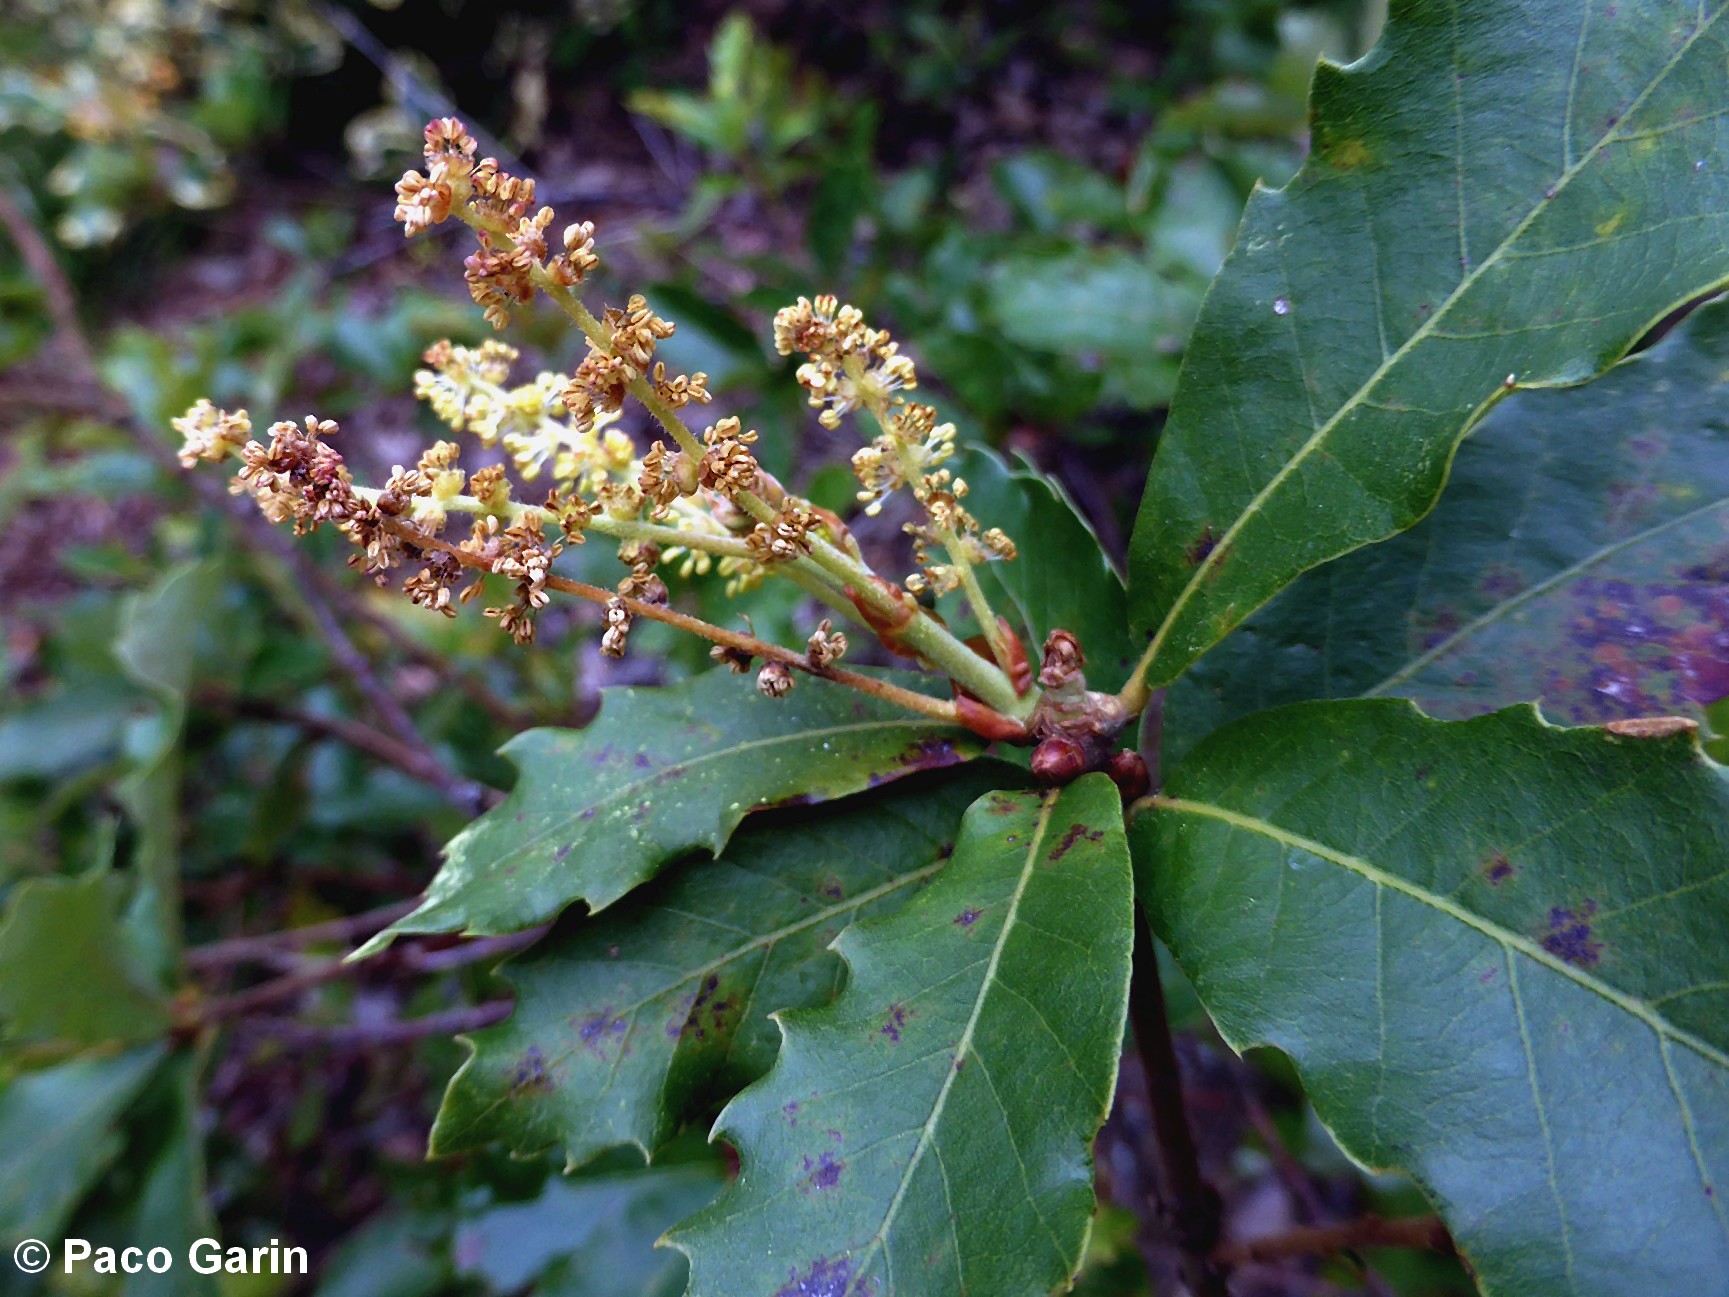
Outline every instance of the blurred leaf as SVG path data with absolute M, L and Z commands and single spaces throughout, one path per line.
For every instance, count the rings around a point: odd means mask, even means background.
M 148 1081 L 165 1054 L 162 1048 L 154 1046 L 114 1055 L 93 1056 L 14 1076 L 0 1091 L 0 1246 L 10 1249 L 21 1238 L 59 1239 L 77 1203 L 121 1150 L 123 1142 L 116 1123 Z
M 1346 68 L 1322 63 L 1311 90 L 1312 156 L 1289 187 L 1252 196 L 1235 248 L 1206 297 L 1130 545 L 1131 608 L 1138 631 L 1151 631 L 1147 684 L 1164 685 L 1303 570 L 1411 526 L 1436 502 L 1459 439 L 1513 382 L 1530 387 L 1577 383 L 1606 368 L 1672 307 L 1729 276 L 1729 171 L 1711 164 L 1725 141 L 1720 49 L 1708 33 L 1720 10 L 1679 18 L 1655 0 L 1621 5 L 1582 25 L 1577 6 L 1465 0 L 1451 6 L 1399 6 L 1374 54 Z
M 1197 292 L 1163 277 L 1137 256 L 1121 249 L 1089 250 L 1044 255 L 1026 254 L 1006 259 L 989 272 L 990 305 L 995 323 L 1009 338 L 1029 346 L 1070 355 L 1144 356 L 1147 351 L 1179 350 L 1199 301 Z
M 1084 164 L 1057 152 L 1039 151 L 1012 155 L 993 166 L 992 177 L 998 189 L 1027 224 L 1040 234 L 1053 234 L 1077 224 L 1109 231 L 1126 227 L 1126 211 L 1123 187 Z
M 762 341 L 732 311 L 714 304 L 685 287 L 671 283 L 657 283 L 646 289 L 647 300 L 659 311 L 678 322 L 677 332 L 659 346 L 658 353 L 672 369 L 686 373 L 707 372 L 712 387 L 718 390 L 738 381 L 761 380 L 765 367 Z
M 950 467 L 968 484 L 967 507 L 985 526 L 1001 527 L 1018 546 L 1015 560 L 990 562 L 979 569 L 980 582 L 998 612 L 1016 624 L 1035 671 L 1044 639 L 1053 629 L 1064 628 L 1077 635 L 1087 656 L 1085 668 L 1090 689 L 1116 691 L 1126 679 L 1137 649 L 1128 636 L 1122 583 L 1091 528 L 1058 484 L 1023 461 L 1011 467 L 989 449 L 970 447 L 957 456 Z
M 169 1060 L 152 1088 L 159 1093 L 146 1098 L 141 1134 L 134 1137 L 142 1146 L 129 1150 L 128 1159 L 144 1176 L 127 1214 L 131 1242 L 143 1248 L 166 1246 L 178 1264 L 162 1275 L 146 1271 L 126 1278 L 121 1290 L 126 1297 L 213 1297 L 220 1289 L 216 1276 L 200 1275 L 180 1263 L 196 1240 L 215 1236 L 217 1231 L 205 1193 L 202 1133 L 199 1116 L 199 1059 L 184 1050 Z
M 118 753 L 126 727 L 138 704 L 137 694 L 118 685 L 89 682 L 15 708 L 0 719 L 0 780 L 54 780 L 109 761 Z
M 1729 610 L 1723 566 L 1729 535 L 1729 412 L 1723 399 L 1729 364 L 1729 302 L 1703 307 L 1656 348 L 1629 359 L 1589 387 L 1520 393 L 1497 408 L 1460 448 L 1445 496 L 1431 516 L 1402 536 L 1347 556 L 1297 581 L 1171 687 L 1164 710 L 1166 752 L 1175 756 L 1224 721 L 1268 705 L 1319 697 L 1389 694 L 1414 698 L 1430 714 L 1453 719 L 1523 700 L 1541 700 L 1547 714 L 1574 724 L 1665 714 L 1701 715 L 1704 707 L 1729 694 Z
M 662 1232 L 708 1203 L 725 1179 L 718 1160 L 707 1159 L 571 1178 L 550 1178 L 538 1198 L 527 1203 L 494 1205 L 458 1229 L 456 1247 L 465 1273 L 484 1276 L 495 1291 L 515 1291 L 534 1280 L 536 1297 L 678 1297 L 683 1292 L 687 1266 L 680 1254 L 654 1247 Z
M 877 186 L 872 160 L 875 114 L 862 113 L 853 121 L 850 143 L 834 151 L 827 160 L 810 201 L 806 223 L 807 239 L 818 270 L 831 278 L 839 276 L 853 246 L 858 222 L 870 213 Z
M 534 729 L 517 736 L 503 749 L 522 773 L 510 796 L 448 844 L 444 864 L 416 911 L 367 943 L 359 954 L 375 954 L 399 934 L 425 932 L 503 933 L 533 926 L 580 899 L 599 911 L 651 877 L 670 859 L 700 846 L 717 853 L 748 811 L 786 799 L 825 800 L 906 774 L 965 761 L 983 748 L 975 736 L 813 678 L 782 700 L 765 699 L 745 680 L 719 668 L 669 688 L 605 690 L 599 716 L 585 731 Z
M 1293 1057 L 1319 1116 L 1361 1166 L 1407 1170 L 1435 1200 L 1486 1293 L 1639 1297 L 1711 1291 L 1729 1271 L 1729 1232 L 1718 1182 L 1729 1158 L 1729 782 L 1688 735 L 1632 739 L 1599 729 L 1555 729 L 1529 706 L 1453 723 L 1430 719 L 1403 701 L 1301 703 L 1240 721 L 1196 748 L 1132 827 L 1140 897 L 1233 1049 L 1270 1044 Z
M 448 1292 L 454 1279 L 453 1267 L 438 1247 L 443 1221 L 404 1210 L 376 1217 L 348 1236 L 325 1266 L 315 1297 L 433 1297 Z
M 116 796 L 138 829 L 132 867 L 142 899 L 160 921 L 155 957 L 158 963 L 173 962 L 179 941 L 181 743 L 188 691 L 194 678 L 223 657 L 214 640 L 222 589 L 219 564 L 213 561 L 183 564 L 167 573 L 155 586 L 127 601 L 113 653 L 131 679 L 157 693 L 160 703 L 156 716 L 135 719 L 126 740 L 131 768 L 116 788 Z
M 156 975 L 153 954 L 123 920 L 121 909 L 127 889 L 126 879 L 106 870 L 94 870 L 79 878 L 48 877 L 24 880 L 10 893 L 0 929 L 0 1022 L 7 1040 L 96 1044 L 112 1040 L 130 1043 L 156 1039 L 169 1025 L 168 1006 Z
M 780 1042 L 771 1011 L 826 1003 L 840 979 L 841 964 L 827 949 L 849 922 L 895 909 L 941 868 L 963 810 L 982 793 L 1017 775 L 992 761 L 807 811 L 780 811 L 740 830 L 717 860 L 690 862 L 598 917 L 569 921 L 505 969 L 517 995 L 513 1017 L 472 1037 L 473 1055 L 451 1083 L 430 1138 L 434 1155 L 457 1153 L 498 1139 L 520 1156 L 556 1147 L 574 1168 L 606 1148 L 633 1143 L 649 1157 L 707 1101 L 728 1096 L 766 1071 Z
M 784 1039 L 772 1072 L 726 1107 L 714 1131 L 740 1151 L 741 1174 L 712 1206 L 667 1236 L 692 1259 L 691 1297 L 770 1292 L 864 1292 L 913 1274 L 920 1292 L 1043 1293 L 1065 1286 L 1081 1265 L 1095 1205 L 1090 1145 L 1110 1106 L 1123 1030 L 1130 959 L 1132 893 L 1119 794 L 1096 773 L 1058 792 L 989 794 L 968 809 L 952 860 L 919 895 L 887 917 L 854 924 L 835 943 L 848 966 L 847 986 L 830 1006 L 779 1014 Z

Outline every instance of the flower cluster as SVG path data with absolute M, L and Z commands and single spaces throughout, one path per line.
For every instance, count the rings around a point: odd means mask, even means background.
M 921 512 L 908 524 L 920 570 L 905 582 L 912 592 L 965 590 L 995 661 L 953 635 L 900 588 L 871 570 L 841 519 L 788 491 L 756 461 L 758 434 L 735 417 L 721 417 L 695 432 L 679 412 L 711 401 L 706 374 L 672 375 L 657 351 L 676 329 L 639 295 L 594 315 L 574 291 L 598 265 L 591 223 L 567 225 L 559 247 L 548 240 L 556 215 L 536 202 L 534 181 L 505 174 L 458 121 L 446 117 L 425 128 L 425 170 L 408 171 L 397 185 L 396 216 L 410 235 L 455 218 L 473 228 L 478 247 L 464 262 L 468 288 L 492 325 L 502 328 L 514 308 L 543 293 L 582 330 L 588 350 L 568 373 L 545 369 L 517 382 L 518 350 L 498 340 L 468 347 L 441 340 L 426 350 L 413 389 L 443 423 L 493 452 L 490 462 L 465 470 L 455 441 L 438 441 L 411 467 L 397 466 L 379 489 L 357 486 L 328 439 L 337 429 L 329 420 L 274 424 L 267 445 L 252 439 L 248 417 L 200 402 L 177 421 L 183 464 L 239 458 L 235 490 L 250 492 L 268 517 L 306 531 L 331 522 L 361 550 L 357 561 L 378 578 L 406 563 L 405 592 L 413 603 L 445 617 L 502 582 L 509 593 L 484 614 L 520 644 L 533 641 L 537 614 L 559 590 L 601 606 L 603 654 L 622 656 L 638 618 L 665 620 L 713 638 L 717 660 L 742 673 L 756 667 L 759 692 L 783 698 L 801 669 L 896 693 L 916 710 L 960 717 L 960 704 L 882 684 L 836 666 L 849 648 L 847 635 L 825 619 L 796 652 L 714 627 L 673 608 L 663 573 L 718 574 L 733 595 L 782 572 L 825 603 L 850 614 L 892 650 L 945 671 L 968 696 L 1027 711 L 1001 628 L 971 568 L 1015 553 L 1003 532 L 983 529 L 963 504 L 968 488 L 946 465 L 955 451 L 955 428 L 904 395 L 918 386 L 917 370 L 890 335 L 832 297 L 802 299 L 775 316 L 774 335 L 780 352 L 804 354 L 798 378 L 828 428 L 856 409 L 872 415 L 881 430 L 853 459 L 861 503 L 874 515 L 891 492 L 906 487 Z M 615 541 L 626 574 L 610 589 L 571 580 L 554 571 L 563 551 L 594 533 Z M 634 398 L 664 432 L 642 452 L 624 427 L 624 411 Z M 545 478 L 550 487 L 540 504 L 519 497 L 520 486 Z M 1019 722 L 1000 718 L 997 733 L 1019 733 Z
M 908 400 L 903 393 L 918 386 L 916 367 L 885 330 L 870 328 L 859 310 L 828 295 L 811 300 L 802 297 L 778 313 L 774 323 L 775 344 L 781 355 L 803 353 L 808 358 L 797 373 L 825 427 L 837 427 L 844 414 L 861 407 L 873 415 L 881 431 L 851 459 L 860 487 L 857 496 L 869 516 L 879 513 L 887 496 L 903 487 L 909 488 L 925 517 L 905 524 L 920 568 L 904 582 L 911 592 L 944 594 L 965 585 L 971 567 L 994 560 L 1014 559 L 1015 545 L 999 528 L 984 530 L 960 502 L 967 494 L 966 483 L 942 466 L 955 454 L 955 425 L 939 422 L 935 407 Z
M 869 328 L 857 307 L 840 305 L 834 295 L 821 295 L 814 302 L 801 296 L 794 305 L 778 311 L 774 324 L 775 344 L 780 355 L 805 354 L 808 360 L 797 371 L 797 379 L 809 394 L 809 405 L 820 410 L 819 420 L 826 428 L 838 428 L 844 415 L 863 405 L 876 411 L 902 390 L 917 387 L 916 369 L 909 358 L 902 355 L 887 330 Z

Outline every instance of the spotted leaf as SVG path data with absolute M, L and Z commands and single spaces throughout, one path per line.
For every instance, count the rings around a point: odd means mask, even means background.
M 715 1131 L 740 1151 L 740 1177 L 712 1206 L 668 1236 L 691 1259 L 691 1297 L 896 1296 L 931 1293 L 1042 1294 L 1066 1285 L 1081 1263 L 1095 1203 L 1089 1146 L 1110 1105 L 1125 1016 L 1131 940 L 1131 882 L 1118 793 L 1102 775 L 1092 775 L 1060 792 L 988 794 L 967 811 L 953 857 L 926 889 L 892 915 L 849 927 L 835 944 L 850 971 L 845 989 L 830 1006 L 780 1015 L 784 1039 L 773 1070 L 724 1109 Z
M 1460 438 L 1499 398 L 1515 388 L 1578 384 L 1607 368 L 1673 307 L 1729 278 L 1729 28 L 1724 4 L 1660 0 L 1394 0 L 1380 45 L 1348 69 L 1322 63 L 1311 90 L 1312 157 L 1286 188 L 1253 195 L 1233 250 L 1200 312 L 1130 546 L 1130 614 L 1151 639 L 1144 661 L 1147 683 L 1162 686 L 1305 569 L 1411 526 L 1435 504 Z
M 673 687 L 606 690 L 599 716 L 586 730 L 534 729 L 519 735 L 502 749 L 521 772 L 511 796 L 454 838 L 419 908 L 365 945 L 359 955 L 374 953 L 399 934 L 436 932 L 505 933 L 542 923 L 579 899 L 593 912 L 613 903 L 677 856 L 699 847 L 716 853 L 748 812 L 784 800 L 816 801 L 844 795 L 918 771 L 955 764 L 983 750 L 974 736 L 820 680 L 805 680 L 785 699 L 762 698 L 745 679 L 719 669 Z
M 1488 1294 L 1644 1297 L 1721 1291 L 1729 1260 L 1729 783 L 1687 732 L 1641 739 L 1598 728 L 1554 729 L 1527 705 L 1456 723 L 1433 720 L 1401 700 L 1298 704 L 1237 722 L 1199 745 L 1131 827 L 1140 890 L 1160 931 L 1233 1048 L 1274 1045 L 1295 1060 L 1317 1112 L 1350 1155 L 1371 1168 L 1408 1170 L 1434 1199 Z
M 1260 707 L 1318 697 L 1405 696 L 1433 715 L 1455 719 L 1519 701 L 1539 700 L 1550 718 L 1578 724 L 1660 715 L 1693 715 L 1729 693 L 1729 302 L 1704 306 L 1658 346 L 1631 358 L 1589 387 L 1521 393 L 1497 408 L 1460 448 L 1447 492 L 1433 513 L 1410 532 L 1307 573 L 1186 674 L 1171 689 L 1163 712 L 1166 756 L 1178 755 L 1215 726 Z
M 613 1146 L 631 1144 L 652 1156 L 687 1121 L 767 1071 L 780 1041 L 771 1011 L 825 1004 L 836 992 L 843 966 L 828 947 L 850 922 L 889 912 L 926 885 L 946 863 L 964 807 L 985 791 L 1023 776 L 1003 763 L 983 761 L 818 807 L 774 812 L 740 829 L 717 860 L 693 860 L 673 869 L 599 916 L 572 917 L 504 972 L 516 991 L 513 1017 L 472 1037 L 473 1056 L 452 1081 L 432 1133 L 433 1152 L 445 1155 L 498 1140 L 520 1155 L 558 1147 L 572 1167 Z

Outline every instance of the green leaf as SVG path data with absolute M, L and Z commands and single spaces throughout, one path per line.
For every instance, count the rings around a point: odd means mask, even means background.
M 1722 3 L 1688 7 L 1657 0 L 1460 0 L 1447 4 L 1395 3 L 1381 45 L 1349 69 L 1322 63 L 1311 88 L 1312 157 L 1288 187 L 1252 196 L 1235 246 L 1201 310 L 1131 544 L 1131 615 L 1150 634 L 1146 682 L 1162 686 L 1304 569 L 1410 526 L 1434 504 L 1460 436 L 1510 387 L 1575 384 L 1608 367 L 1672 307 L 1729 276 L 1729 121 L 1722 69 Z
M 484 1276 L 493 1292 L 523 1291 L 531 1282 L 537 1297 L 676 1297 L 684 1291 L 687 1267 L 682 1256 L 654 1246 L 663 1231 L 711 1202 L 724 1181 L 724 1169 L 717 1158 L 622 1170 L 577 1177 L 548 1179 L 539 1197 L 529 1202 L 495 1205 L 458 1228 L 453 1250 L 464 1259 L 463 1274 Z
M 1125 1015 L 1131 941 L 1131 887 L 1118 793 L 1103 776 L 1092 775 L 1058 793 L 991 793 L 968 809 L 953 858 L 926 889 L 892 915 L 848 927 L 835 944 L 850 968 L 847 987 L 831 1006 L 779 1015 L 784 1040 L 773 1071 L 723 1110 L 714 1133 L 740 1150 L 741 1175 L 713 1206 L 667 1237 L 692 1260 L 691 1297 L 768 1297 L 772 1293 L 955 1292 L 1040 1295 L 1067 1283 L 1081 1264 L 1095 1202 L 1089 1145 L 1110 1106 Z
M 608 1147 L 632 1143 L 651 1156 L 708 1100 L 726 1097 L 768 1070 L 780 1041 L 769 1012 L 826 1003 L 835 992 L 842 966 L 828 945 L 854 919 L 887 912 L 902 903 L 942 867 L 964 808 L 1010 772 L 990 762 L 804 812 L 781 811 L 739 831 L 718 860 L 693 862 L 655 881 L 603 915 L 568 922 L 507 968 L 517 1003 L 509 1021 L 474 1034 L 472 1057 L 452 1081 L 431 1135 L 434 1155 L 456 1153 L 499 1139 L 519 1156 L 558 1146 L 574 1168 Z
M 999 527 L 1018 543 L 1016 559 L 989 563 L 979 569 L 979 579 L 996 610 L 1015 624 L 1035 669 L 1045 637 L 1056 628 L 1076 633 L 1086 654 L 1086 672 L 1090 688 L 1116 691 L 1126 679 L 1134 658 L 1134 645 L 1127 632 L 1122 581 L 1091 528 L 1058 484 L 1023 462 L 1010 466 L 988 449 L 972 447 L 957 456 L 951 467 L 970 487 L 966 505 L 985 527 Z
M 83 1058 L 14 1077 L 0 1091 L 0 1244 L 8 1249 L 22 1238 L 58 1239 L 78 1202 L 123 1148 L 117 1121 L 156 1071 L 165 1051 L 153 1046 L 115 1055 Z
M 1530 706 L 1457 722 L 1434 721 L 1400 700 L 1298 704 L 1236 723 L 1199 746 L 1132 828 L 1140 891 L 1156 925 L 1234 1049 L 1272 1044 L 1296 1061 L 1316 1111 L 1348 1153 L 1370 1168 L 1408 1170 L 1437 1203 L 1487 1293 L 1629 1297 L 1720 1291 L 1729 1261 L 1729 784 L 1688 735 L 1639 740 L 1592 728 L 1554 729 Z
M 155 893 L 145 908 L 159 918 L 159 953 L 168 960 L 181 941 L 179 912 L 181 753 L 187 694 L 195 678 L 221 662 L 220 627 L 221 569 L 215 561 L 179 564 L 148 590 L 128 598 L 113 653 L 129 677 L 158 696 L 157 714 L 137 719 L 127 737 L 131 768 L 116 788 L 116 796 L 138 828 L 132 866 L 144 891 Z
M 1164 708 L 1165 753 L 1174 758 L 1218 724 L 1262 707 L 1314 697 L 1410 696 L 1431 714 L 1455 719 L 1517 701 L 1541 700 L 1546 715 L 1572 723 L 1594 723 L 1640 715 L 1692 714 L 1729 693 L 1729 602 L 1724 601 L 1721 550 L 1729 535 L 1729 409 L 1723 400 L 1729 365 L 1729 301 L 1702 308 L 1657 347 L 1629 359 L 1588 387 L 1519 394 L 1496 409 L 1460 448 L 1445 497 L 1430 516 L 1407 533 L 1306 574 L 1173 685 Z
M 955 764 L 983 750 L 976 737 L 825 682 L 808 679 L 783 700 L 766 699 L 738 676 L 719 669 L 673 687 L 606 690 L 599 715 L 585 731 L 534 729 L 519 735 L 502 749 L 522 773 L 510 797 L 455 837 L 419 909 L 363 946 L 358 956 L 374 953 L 399 934 L 458 931 L 495 935 L 534 926 L 579 899 L 597 912 L 655 874 L 668 861 L 699 846 L 717 853 L 748 811 L 789 798 L 834 798 L 916 770 Z
M 139 1130 L 125 1160 L 143 1175 L 126 1214 L 131 1242 L 144 1249 L 165 1245 L 176 1258 L 185 1258 L 196 1240 L 217 1235 L 207 1199 L 202 1133 L 199 1123 L 199 1059 L 183 1050 L 166 1062 L 151 1089 L 157 1104 L 135 1123 Z M 177 1267 L 160 1275 L 147 1269 L 124 1280 L 123 1297 L 211 1297 L 219 1291 L 218 1279 Z
M 1176 362 L 1200 304 L 1199 280 L 1166 276 L 1140 256 L 1122 249 L 1084 249 L 1055 254 L 1048 247 L 1036 253 L 1004 259 L 991 273 L 986 286 L 989 318 L 1000 335 L 1029 348 L 1070 357 L 1107 374 L 1110 395 L 1136 408 L 1151 408 L 1169 401 Z
M 111 1040 L 134 1042 L 155 1039 L 169 1026 L 168 1004 L 153 969 L 154 958 L 147 943 L 121 913 L 128 885 L 122 875 L 96 869 L 77 879 L 50 877 L 25 880 L 11 892 L 0 929 L 0 1018 L 7 1040 L 96 1044 Z

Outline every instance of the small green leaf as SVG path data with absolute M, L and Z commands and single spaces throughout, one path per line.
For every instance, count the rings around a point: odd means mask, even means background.
M 126 879 L 105 869 L 92 871 L 79 878 L 47 877 L 23 881 L 10 893 L 0 929 L 0 1026 L 9 1041 L 97 1044 L 111 1040 L 133 1042 L 155 1039 L 169 1023 L 167 1000 L 153 971 L 154 958 L 144 937 L 123 918 Z
M 1119 795 L 1104 776 L 1092 775 L 1058 793 L 990 793 L 968 809 L 953 858 L 926 889 L 891 916 L 854 925 L 835 942 L 851 975 L 833 1005 L 778 1016 L 785 1037 L 773 1071 L 726 1107 L 714 1132 L 740 1150 L 741 1175 L 714 1205 L 667 1237 L 692 1259 L 691 1297 L 770 1297 L 775 1294 L 939 1292 L 1040 1295 L 1068 1283 L 1081 1264 L 1095 1203 L 1089 1145 L 1110 1106 L 1125 1016 L 1131 940 L 1131 888 Z
M 672 687 L 606 690 L 600 714 L 586 730 L 535 729 L 519 735 L 502 749 L 522 773 L 510 797 L 455 837 L 419 909 L 364 945 L 358 956 L 374 953 L 399 934 L 458 931 L 494 935 L 533 926 L 580 899 L 597 912 L 652 876 L 668 861 L 699 846 L 717 853 L 747 812 L 781 800 L 834 798 L 914 771 L 955 764 L 983 750 L 976 737 L 825 682 L 807 679 L 780 701 L 763 697 L 744 679 L 720 669 Z
M 57 1239 L 80 1200 L 121 1150 L 124 1143 L 116 1123 L 149 1080 L 164 1056 L 162 1047 L 153 1046 L 115 1055 L 91 1056 L 13 1077 L 0 1091 L 0 1245 L 9 1250 L 21 1238 Z
M 1052 629 L 1067 629 L 1079 638 L 1086 656 L 1085 672 L 1091 688 L 1114 691 L 1122 685 L 1133 662 L 1134 648 L 1127 632 L 1123 585 L 1093 530 L 1058 484 L 1023 462 L 1011 467 L 992 451 L 974 446 L 957 455 L 951 467 L 968 485 L 967 507 L 985 527 L 1000 527 L 1018 546 L 1014 560 L 992 562 L 979 569 L 979 579 L 997 612 L 1008 617 L 1022 636 L 1029 659 L 1036 671 L 1042 644 Z
M 512 1018 L 472 1037 L 473 1056 L 452 1081 L 431 1135 L 434 1155 L 461 1152 L 497 1139 L 521 1156 L 557 1146 L 574 1168 L 608 1147 L 632 1143 L 651 1156 L 707 1101 L 728 1096 L 766 1071 L 780 1042 L 770 1012 L 825 1003 L 834 993 L 842 967 L 827 947 L 853 919 L 883 913 L 902 903 L 941 868 L 963 809 L 1009 773 L 1000 763 L 984 762 L 960 771 L 804 812 L 780 811 L 740 830 L 717 860 L 692 862 L 640 890 L 602 915 L 570 921 L 507 967 L 517 1000 Z
M 1729 693 L 1729 615 L 1718 554 L 1729 537 L 1729 302 L 1704 306 L 1655 348 L 1634 356 L 1588 387 L 1520 393 L 1493 411 L 1458 451 L 1447 492 L 1433 513 L 1406 534 L 1340 559 L 1298 580 L 1172 686 L 1164 708 L 1165 753 L 1174 758 L 1222 722 L 1267 706 L 1316 697 L 1409 696 L 1432 715 L 1455 719 L 1519 701 L 1540 700 L 1546 715 L 1574 724 L 1675 713 L 1691 715 Z
M 1554 729 L 1526 706 L 1456 723 L 1432 720 L 1402 701 L 1299 703 L 1234 724 L 1198 746 L 1132 828 L 1139 887 L 1156 925 L 1234 1049 L 1271 1044 L 1293 1057 L 1319 1116 L 1364 1166 L 1409 1171 L 1435 1201 L 1488 1294 L 1623 1297 L 1720 1292 L 1729 1261 L 1729 783 L 1688 734 L 1636 739 L 1601 729 Z
M 1302 571 L 1410 526 L 1435 503 L 1459 438 L 1511 387 L 1576 384 L 1607 368 L 1672 307 L 1729 277 L 1729 120 L 1723 71 L 1721 2 L 1692 8 L 1663 1 L 1457 0 L 1394 5 L 1380 46 L 1348 69 L 1321 63 L 1311 88 L 1312 155 L 1288 187 L 1252 196 L 1233 252 L 1211 288 L 1191 341 L 1131 544 L 1131 612 L 1150 634 L 1146 683 L 1162 686 Z

